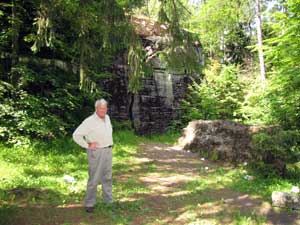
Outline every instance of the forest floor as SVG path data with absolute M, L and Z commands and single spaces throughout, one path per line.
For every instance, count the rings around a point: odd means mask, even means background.
M 259 184 L 259 178 L 252 180 L 245 180 L 244 176 L 246 172 L 244 168 L 235 168 L 229 165 L 212 162 L 198 156 L 198 154 L 182 150 L 176 146 L 146 141 L 138 144 L 137 151 L 124 151 L 115 153 L 119 162 L 115 162 L 113 172 L 115 203 L 108 205 L 101 200 L 101 189 L 98 193 L 98 201 L 95 212 L 91 214 L 85 212 L 82 206 L 82 200 L 84 196 L 86 178 L 71 187 L 66 187 L 70 192 L 62 193 L 50 188 L 32 185 L 25 185 L 5 190 L 6 206 L 0 210 L 0 224 L 32 225 L 57 224 L 69 225 L 78 224 L 170 224 L 278 224 L 300 224 L 300 213 L 272 207 L 270 201 L 271 186 L 265 183 Z M 78 169 L 85 173 L 86 166 L 79 168 L 73 168 L 75 175 Z M 120 162 L 122 157 L 127 160 Z M 79 180 L 80 175 L 75 178 Z

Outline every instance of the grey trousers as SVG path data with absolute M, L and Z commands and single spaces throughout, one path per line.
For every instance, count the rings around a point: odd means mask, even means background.
M 88 161 L 88 165 L 89 169 L 88 170 L 89 178 L 87 184 L 87 188 L 84 206 L 89 207 L 93 207 L 96 203 L 97 187 L 100 182 L 102 185 L 102 195 L 105 202 L 110 203 L 113 201 L 112 194 L 112 147 L 108 148 L 102 148 L 94 150 L 87 149 Z

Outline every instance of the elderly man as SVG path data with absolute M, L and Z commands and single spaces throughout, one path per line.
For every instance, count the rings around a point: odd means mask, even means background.
M 109 116 L 107 114 L 107 102 L 103 99 L 96 101 L 95 106 L 95 113 L 90 116 L 83 121 L 78 128 L 74 131 L 73 136 L 74 141 L 82 147 L 87 149 L 88 161 L 88 170 L 89 178 L 87 184 L 87 190 L 85 200 L 85 206 L 87 212 L 93 212 L 96 201 L 97 189 L 98 184 L 101 182 L 102 186 L 102 194 L 103 198 L 106 203 L 110 203 L 113 201 L 112 196 L 112 147 L 113 143 L 112 136 L 112 128 Z

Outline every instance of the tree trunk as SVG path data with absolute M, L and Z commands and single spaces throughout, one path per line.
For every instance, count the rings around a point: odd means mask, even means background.
M 86 89 L 86 77 L 85 64 L 86 60 L 85 59 L 86 55 L 85 50 L 86 46 L 85 32 L 86 32 L 83 21 L 86 19 L 85 16 L 85 11 L 86 1 L 84 0 L 80 0 L 79 3 L 80 8 L 79 13 L 79 18 L 77 18 L 81 21 L 80 24 L 80 32 L 79 36 L 80 52 L 79 65 L 80 81 L 79 86 L 82 91 L 85 91 Z
M 14 0 L 12 2 L 12 55 L 11 68 L 12 68 L 17 64 L 18 60 L 18 52 L 19 44 L 18 46 L 19 32 L 19 27 L 20 29 L 19 21 L 17 15 L 17 2 L 18 1 Z
M 258 47 L 259 61 L 260 65 L 260 69 L 262 84 L 262 88 L 265 89 L 266 85 L 265 65 L 264 62 L 264 55 L 262 45 L 262 34 L 261 19 L 260 0 L 256 0 L 256 19 L 257 33 Z
M 80 89 L 84 89 L 85 74 L 84 61 L 84 46 L 83 39 L 85 38 L 81 38 L 80 51 Z

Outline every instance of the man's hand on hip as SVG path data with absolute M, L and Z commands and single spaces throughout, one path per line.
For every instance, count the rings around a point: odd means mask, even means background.
M 96 143 L 98 142 L 90 142 L 92 143 L 88 143 L 88 148 L 92 150 L 96 150 L 98 144 Z

